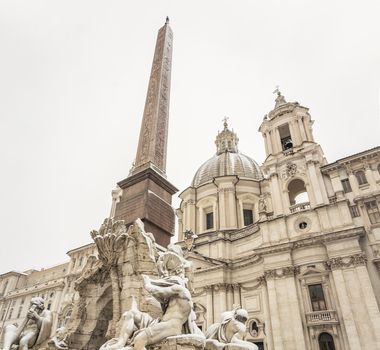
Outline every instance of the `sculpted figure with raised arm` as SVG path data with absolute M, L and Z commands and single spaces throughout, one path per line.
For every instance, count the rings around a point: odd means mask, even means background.
M 30 308 L 25 319 L 19 327 L 12 325 L 6 326 L 4 331 L 3 346 L 3 350 L 10 350 L 13 345 L 18 345 L 18 350 L 27 350 L 42 343 L 49 338 L 51 332 L 52 320 L 52 315 L 51 311 L 44 308 L 44 300 L 40 297 L 35 297 L 31 299 Z
M 133 299 L 131 309 L 125 312 L 122 317 L 120 331 L 118 337 L 112 339 L 104 344 L 100 350 L 117 350 L 124 349 L 145 350 L 147 346 L 155 344 L 172 336 L 177 336 L 189 334 L 195 335 L 195 338 L 199 339 L 204 343 L 204 335 L 195 323 L 195 313 L 193 310 L 193 304 L 188 285 L 189 279 L 184 275 L 191 270 L 190 263 L 183 258 L 181 247 L 173 245 L 169 245 L 168 250 L 160 255 L 157 261 L 157 267 L 160 279 L 153 279 L 145 275 L 142 275 L 144 289 L 161 304 L 162 312 L 162 317 L 158 319 L 154 319 L 148 314 L 140 311 L 134 298 Z

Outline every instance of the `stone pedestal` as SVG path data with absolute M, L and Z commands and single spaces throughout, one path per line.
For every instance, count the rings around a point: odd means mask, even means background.
M 133 223 L 136 219 L 140 218 L 144 223 L 146 232 L 152 232 L 157 243 L 165 247 L 170 243 L 170 240 L 174 233 L 175 219 L 175 214 L 171 205 L 172 195 L 178 190 L 157 172 L 150 168 L 148 168 L 119 182 L 118 185 L 122 190 L 122 194 L 119 201 L 116 205 L 115 212 L 115 220 L 124 220 L 127 226 Z
M 169 337 L 167 339 L 156 345 L 149 347 L 149 350 L 203 350 L 205 345 L 205 339 L 200 336 L 189 334 L 188 335 L 184 335 Z

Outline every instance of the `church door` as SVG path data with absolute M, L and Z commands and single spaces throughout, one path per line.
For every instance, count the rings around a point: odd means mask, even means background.
M 330 334 L 326 333 L 321 333 L 319 336 L 318 340 L 319 342 L 319 349 L 322 350 L 335 350 L 335 347 L 334 343 L 333 338 Z

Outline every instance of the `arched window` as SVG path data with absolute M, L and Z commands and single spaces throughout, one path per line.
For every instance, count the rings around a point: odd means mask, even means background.
M 366 184 L 368 183 L 364 172 L 362 171 L 357 171 L 355 174 L 356 177 L 358 182 L 359 186 L 361 185 Z
M 377 168 L 379 175 L 380 173 L 380 163 Z
M 318 338 L 319 345 L 319 349 L 322 350 L 335 350 L 335 346 L 334 344 L 333 337 L 328 333 L 321 333 Z
M 254 337 L 257 337 L 259 335 L 259 331 L 258 322 L 255 320 L 253 320 L 250 324 L 249 330 L 250 334 Z
M 305 185 L 303 181 L 299 179 L 294 179 L 289 183 L 288 188 L 290 204 L 291 206 L 302 203 L 306 203 L 310 201 L 309 200 L 307 192 Z

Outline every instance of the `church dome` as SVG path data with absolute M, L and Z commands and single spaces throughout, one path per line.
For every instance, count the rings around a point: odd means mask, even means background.
M 238 139 L 236 133 L 228 129 L 226 120 L 224 123 L 224 130 L 218 134 L 215 142 L 217 147 L 217 154 L 205 162 L 197 171 L 192 182 L 192 187 L 197 187 L 212 182 L 215 177 L 235 175 L 243 178 L 257 180 L 261 180 L 263 176 L 259 166 L 254 160 L 238 151 L 237 147 Z

